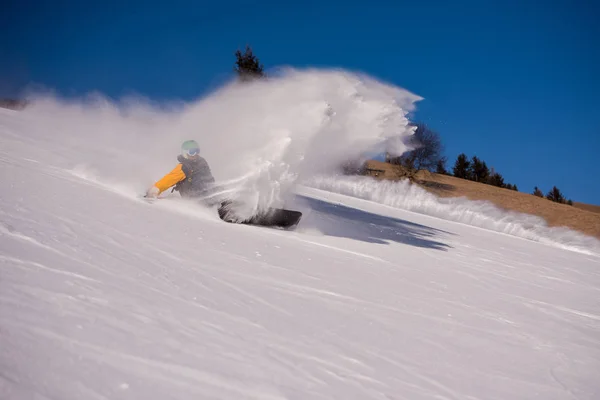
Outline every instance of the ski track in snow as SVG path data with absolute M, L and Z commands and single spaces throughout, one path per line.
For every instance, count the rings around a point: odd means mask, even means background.
M 194 398 L 245 399 L 596 399 L 600 394 L 597 373 L 600 369 L 600 263 L 596 257 L 313 188 L 306 188 L 294 202 L 306 215 L 295 232 L 225 224 L 211 211 L 174 199 L 147 205 L 126 188 L 114 188 L 68 167 L 68 153 L 58 155 L 41 145 L 31 148 L 31 139 L 8 128 L 0 130 L 0 155 L 3 185 L 0 201 L 0 399 L 171 399 Z M 13 124 L 13 114 L 1 116 L 0 126 Z

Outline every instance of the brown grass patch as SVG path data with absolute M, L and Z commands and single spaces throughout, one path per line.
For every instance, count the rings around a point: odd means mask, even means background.
M 544 218 L 550 226 L 563 226 L 600 238 L 600 206 L 590 205 L 582 203 L 576 203 L 572 206 L 556 203 L 546 199 L 537 197 L 533 195 L 444 175 L 435 174 L 424 171 L 420 171 L 413 176 L 412 181 L 432 193 L 440 197 L 465 197 L 472 200 L 486 200 L 505 210 L 511 210 L 523 213 L 535 215 Z M 398 167 L 387 163 L 371 160 L 366 165 L 368 174 L 369 169 L 373 170 L 386 171 L 377 175 L 377 179 L 403 179 L 398 172 Z
M 574 202 L 573 205 L 575 207 L 588 211 L 596 213 L 600 213 L 600 206 L 582 203 L 576 202 Z

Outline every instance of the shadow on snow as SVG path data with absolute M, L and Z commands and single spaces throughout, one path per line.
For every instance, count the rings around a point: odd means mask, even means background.
M 437 234 L 448 232 L 424 225 L 411 222 L 398 218 L 388 217 L 341 205 L 303 196 L 297 196 L 304 204 L 307 209 L 302 209 L 304 215 L 299 227 L 313 227 L 326 235 L 348 238 L 378 244 L 387 244 L 392 241 L 423 248 L 428 248 L 446 251 L 451 246 L 434 239 Z

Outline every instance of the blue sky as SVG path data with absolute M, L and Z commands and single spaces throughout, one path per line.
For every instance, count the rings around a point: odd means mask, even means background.
M 441 134 L 450 168 L 460 152 L 480 157 L 522 191 L 531 192 L 537 184 L 545 193 L 555 184 L 572 200 L 600 204 L 600 163 L 596 161 L 600 146 L 600 3 L 592 1 L 460 1 L 456 2 L 400 1 L 307 1 L 303 2 L 249 1 L 204 2 L 156 1 L 99 2 L 7 0 L 0 15 L 0 97 L 17 96 L 29 83 L 41 84 L 65 95 L 80 95 L 95 89 L 113 97 L 135 92 L 157 99 L 194 99 L 231 78 L 235 50 L 249 43 L 268 69 L 279 65 L 337 67 L 360 71 L 408 89 L 424 97 L 415 116 Z

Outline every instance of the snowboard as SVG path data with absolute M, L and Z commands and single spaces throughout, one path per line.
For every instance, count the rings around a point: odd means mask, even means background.
M 267 211 L 244 220 L 239 220 L 235 217 L 235 213 L 231 210 L 229 202 L 223 202 L 218 210 L 219 216 L 224 222 L 269 227 L 286 228 L 290 228 L 298 224 L 302 216 L 300 211 L 271 207 Z
M 219 218 L 226 222 L 231 223 L 288 229 L 293 227 L 299 223 L 302 217 L 302 212 L 288 209 L 271 207 L 267 211 L 243 220 L 236 217 L 234 209 L 233 202 L 227 200 L 221 202 L 218 211 Z M 151 204 L 158 200 L 163 200 L 167 198 L 149 198 L 143 195 L 139 197 L 146 202 Z M 211 207 L 219 203 L 202 201 L 201 203 L 205 206 Z

